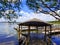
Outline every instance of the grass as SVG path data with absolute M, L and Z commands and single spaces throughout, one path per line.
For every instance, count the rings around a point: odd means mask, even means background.
M 60 24 L 60 21 L 50 21 L 47 23 L 56 24 Z

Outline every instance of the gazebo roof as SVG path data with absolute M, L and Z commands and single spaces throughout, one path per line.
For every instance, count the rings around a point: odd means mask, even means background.
M 49 24 L 39 19 L 35 18 L 32 18 L 34 19 L 31 19 L 27 21 L 20 23 L 17 25 L 29 26 L 50 26 L 52 24 Z

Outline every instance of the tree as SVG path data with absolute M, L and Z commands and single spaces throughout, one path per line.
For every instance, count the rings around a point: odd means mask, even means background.
M 33 10 L 34 12 L 38 13 L 42 12 L 41 13 L 49 14 L 59 20 L 60 20 L 60 15 L 55 12 L 60 9 L 59 3 L 60 4 L 59 0 L 27 0 L 26 2 L 29 8 Z
M 58 0 L 27 0 L 26 2 L 27 4 L 30 9 L 34 10 L 34 12 L 38 13 L 42 12 L 41 13 L 49 14 L 59 20 L 60 20 L 60 15 L 59 15 L 55 12 L 60 9 L 59 3 L 60 5 L 60 0 L 56 1 Z M 12 20 L 13 18 L 17 18 L 18 16 L 22 16 L 20 14 L 16 14 L 16 11 L 20 12 L 21 5 L 19 4 L 21 4 L 21 0 L 1 0 L 0 3 L 0 19 L 2 16 L 6 19 Z M 8 12 L 8 13 L 7 14 L 7 12 Z
M 0 19 L 2 16 L 6 19 L 12 20 L 13 18 L 17 18 L 18 16 L 22 16 L 21 15 L 16 13 L 16 11 L 20 12 L 20 5 L 21 1 L 19 0 L 0 0 Z

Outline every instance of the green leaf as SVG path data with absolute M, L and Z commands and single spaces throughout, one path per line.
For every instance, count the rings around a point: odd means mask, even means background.
M 8 0 L 4 0 L 5 4 Z
M 55 2 L 58 0 L 53 0 Z
M 56 6 L 57 4 L 55 1 L 52 5 L 52 6 Z
M 46 0 L 44 1 L 49 2 L 51 0 Z

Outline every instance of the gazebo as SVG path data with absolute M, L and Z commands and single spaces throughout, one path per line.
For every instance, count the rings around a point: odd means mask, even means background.
M 28 28 L 27 33 L 28 31 L 27 35 L 27 39 L 29 43 L 30 35 L 30 30 L 31 32 L 30 27 L 32 26 L 36 27 L 37 32 L 38 34 L 38 27 L 44 27 L 44 31 L 45 29 L 44 33 L 45 31 L 44 35 L 45 33 L 44 40 L 46 40 L 47 32 L 46 34 L 47 30 L 47 26 L 49 26 L 49 31 L 48 31 L 50 35 L 52 30 L 52 28 L 51 30 L 52 26 L 52 25 L 45 22 L 39 19 L 35 18 L 29 20 L 18 24 L 19 28 L 19 37 L 20 39 L 20 35 L 22 30 L 22 26 L 28 26 Z M 50 38 L 51 38 L 51 35 L 47 36 Z

